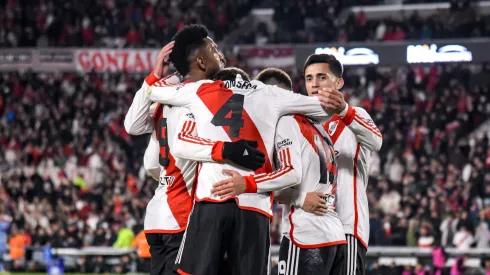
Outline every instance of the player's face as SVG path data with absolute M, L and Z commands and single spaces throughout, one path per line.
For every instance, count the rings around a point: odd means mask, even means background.
M 308 66 L 305 71 L 305 84 L 308 95 L 311 96 L 317 94 L 320 89 L 325 88 L 329 88 L 340 89 L 339 84 L 339 78 L 334 75 L 331 71 L 328 63 L 319 63 L 313 64 Z
M 209 37 L 205 39 L 207 44 L 206 49 L 206 68 L 208 76 L 209 76 L 213 75 L 225 67 L 226 61 L 224 55 L 219 51 L 218 47 L 214 41 L 210 38 Z

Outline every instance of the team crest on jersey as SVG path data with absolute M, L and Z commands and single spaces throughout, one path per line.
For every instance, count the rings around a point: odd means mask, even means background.
M 338 120 L 334 121 L 333 121 L 329 123 L 328 128 L 328 133 L 331 137 L 334 134 L 338 126 L 339 122 Z
M 175 179 L 175 177 L 171 176 L 160 176 L 159 184 L 160 183 L 162 185 L 167 186 L 171 186 L 173 183 Z
M 187 113 L 186 116 L 191 119 L 195 119 L 194 115 L 191 113 Z
M 280 149 L 284 147 L 286 147 L 292 145 L 292 141 L 290 139 L 286 139 L 277 143 L 277 148 Z

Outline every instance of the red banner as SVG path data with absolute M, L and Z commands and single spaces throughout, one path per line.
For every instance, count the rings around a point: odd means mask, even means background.
M 108 71 L 113 72 L 117 71 L 138 72 L 148 72 L 152 70 L 154 66 L 158 50 L 143 49 L 139 50 L 133 50 L 129 49 L 127 50 L 77 50 L 75 56 L 76 69 L 79 71 L 89 71 L 93 70 L 98 71 Z
M 245 58 L 247 62 L 250 67 L 258 68 L 275 67 L 283 68 L 287 68 L 295 66 L 295 51 L 294 47 L 284 46 L 270 46 L 266 47 L 243 47 L 240 52 Z

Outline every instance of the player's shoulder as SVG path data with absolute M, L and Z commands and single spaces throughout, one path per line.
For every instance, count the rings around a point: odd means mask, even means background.
M 279 150 L 292 146 L 294 142 L 298 140 L 298 136 L 299 128 L 298 124 L 293 115 L 285 115 L 280 118 L 277 125 L 275 141 L 275 145 L 278 151 Z
M 283 131 L 291 131 L 298 128 L 299 127 L 298 122 L 296 118 L 296 115 L 283 115 L 279 120 L 277 125 L 277 129 Z
M 365 116 L 370 116 L 368 112 L 363 108 L 362 107 L 352 106 L 352 107 L 356 112 L 357 113 L 360 115 Z
M 287 90 L 286 90 L 277 86 L 278 85 L 273 85 L 265 84 L 260 81 L 255 80 L 251 82 L 258 86 L 258 88 L 262 89 L 263 91 L 264 92 L 270 95 L 276 95 L 287 92 L 292 92 Z
M 165 105 L 164 109 L 164 113 L 165 113 L 167 118 L 170 119 L 179 119 L 194 120 L 194 116 L 192 112 L 188 108 L 184 107 L 180 107 L 174 106 Z
M 250 84 L 254 86 L 256 86 L 257 89 L 262 88 L 262 89 L 268 87 L 266 86 L 270 86 L 271 85 L 267 85 L 262 82 L 258 80 L 253 80 L 249 82 L 251 83 Z
M 180 74 L 176 72 L 165 77 L 164 77 L 153 84 L 153 86 L 158 87 L 168 87 L 177 86 L 181 84 L 183 82 Z
M 370 115 L 364 108 L 360 107 L 353 107 L 355 111 L 357 116 L 360 116 L 360 119 L 363 121 L 367 122 L 368 125 L 375 125 L 375 124 L 371 116 Z

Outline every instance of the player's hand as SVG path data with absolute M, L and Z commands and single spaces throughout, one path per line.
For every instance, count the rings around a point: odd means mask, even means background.
M 317 97 L 321 100 L 321 105 L 328 111 L 332 113 L 336 113 L 336 114 L 340 113 L 345 109 L 346 105 L 346 103 L 342 94 L 342 93 L 335 89 L 331 88 L 323 88 L 318 91 Z
M 156 64 L 153 71 L 154 75 L 159 79 L 168 74 L 169 70 L 169 64 L 170 66 L 169 57 L 170 53 L 171 53 L 175 43 L 175 41 L 171 41 L 171 42 L 164 46 L 161 50 L 157 56 Z
M 211 189 L 212 194 L 223 198 L 231 196 L 236 196 L 246 192 L 246 182 L 243 176 L 238 173 L 238 172 L 231 170 L 224 169 L 223 172 L 225 174 L 231 176 L 231 178 L 224 180 L 218 182 L 214 184 L 212 190 Z
M 326 202 L 324 198 L 325 194 L 322 192 L 308 192 L 305 199 L 302 209 L 307 212 L 312 213 L 316 215 L 321 216 L 327 213 L 328 209 Z
M 255 170 L 261 167 L 265 162 L 265 154 L 256 148 L 258 147 L 258 141 L 243 140 L 239 140 L 234 142 L 226 142 L 224 143 L 222 155 L 223 159 L 231 161 L 235 164 L 239 165 L 248 169 Z

